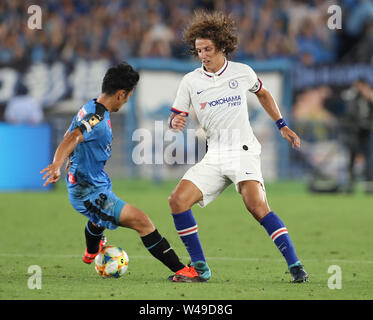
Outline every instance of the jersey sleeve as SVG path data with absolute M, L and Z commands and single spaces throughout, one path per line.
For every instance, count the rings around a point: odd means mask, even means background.
M 254 70 L 251 67 L 247 66 L 248 87 L 248 90 L 253 93 L 256 93 L 260 91 L 262 87 L 262 82 L 258 77 Z
M 84 141 L 90 141 L 95 140 L 99 134 L 99 130 L 95 128 L 104 118 L 104 111 L 94 106 L 93 107 L 85 105 L 79 110 L 72 123 L 69 129 L 70 132 L 78 127 L 80 129 L 84 137 Z
M 185 114 L 189 115 L 191 102 L 191 94 L 188 82 L 185 76 L 184 76 L 178 88 L 175 100 L 171 108 L 171 111 L 178 114 L 183 113 L 187 113 Z

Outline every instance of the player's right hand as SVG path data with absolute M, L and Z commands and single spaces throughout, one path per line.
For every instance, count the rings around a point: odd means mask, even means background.
M 52 183 L 56 183 L 59 180 L 61 175 L 60 168 L 56 167 L 54 163 L 53 163 L 49 165 L 41 171 L 40 170 L 40 174 L 46 172 L 43 177 L 42 179 L 44 180 L 47 179 L 43 185 L 45 188 L 48 184 Z
M 180 131 L 183 130 L 186 125 L 186 120 L 187 114 L 185 113 L 179 113 L 181 114 L 176 114 L 172 119 L 171 121 L 172 129 Z
M 299 149 L 301 144 L 300 139 L 297 135 L 296 133 L 286 126 L 285 126 L 280 129 L 280 130 L 282 137 L 289 141 L 292 145 L 292 148 L 297 148 Z

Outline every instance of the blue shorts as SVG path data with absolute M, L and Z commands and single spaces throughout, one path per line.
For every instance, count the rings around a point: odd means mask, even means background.
M 76 184 L 73 188 L 68 188 L 70 202 L 75 210 L 87 217 L 92 222 L 99 226 L 112 230 L 116 229 L 119 225 L 119 218 L 122 209 L 126 203 L 115 195 L 110 188 L 81 188 Z

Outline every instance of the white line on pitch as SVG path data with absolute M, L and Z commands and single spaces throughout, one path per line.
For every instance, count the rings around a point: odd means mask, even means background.
M 35 258 L 80 258 L 82 255 L 72 254 L 39 254 L 35 253 L 31 254 L 9 253 L 0 253 L 0 257 L 11 257 L 18 258 L 16 257 Z M 261 261 L 282 261 L 283 259 L 264 258 L 242 257 L 209 257 L 208 255 L 207 260 L 228 261 L 258 262 Z M 373 260 L 359 260 L 337 259 L 327 259 L 323 262 L 334 263 L 352 263 L 373 264 Z M 151 255 L 147 256 L 143 255 L 130 255 L 130 259 L 155 259 Z M 317 259 L 302 259 L 302 261 L 306 261 L 310 262 L 321 261 Z M 190 257 L 182 256 L 181 259 L 190 259 Z

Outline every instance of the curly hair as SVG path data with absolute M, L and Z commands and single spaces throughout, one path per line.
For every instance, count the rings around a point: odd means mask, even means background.
M 227 16 L 220 12 L 208 12 L 201 10 L 195 12 L 194 17 L 185 29 L 183 33 L 183 39 L 189 47 L 191 53 L 196 56 L 198 55 L 195 45 L 195 41 L 197 38 L 208 39 L 212 40 L 218 51 L 222 51 L 228 58 L 237 47 L 238 38 L 235 32 L 236 30 L 233 18 L 231 16 Z

